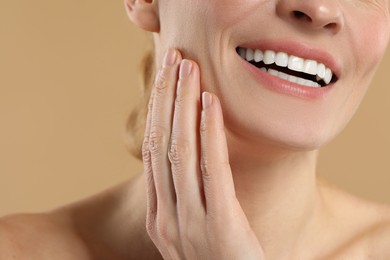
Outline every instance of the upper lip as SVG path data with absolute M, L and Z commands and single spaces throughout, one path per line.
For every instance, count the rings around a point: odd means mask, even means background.
M 339 79 L 341 68 L 340 63 L 328 52 L 310 45 L 297 42 L 289 40 L 260 40 L 241 44 L 237 47 L 263 50 L 272 50 L 276 52 L 284 52 L 290 55 L 292 55 L 306 59 L 314 60 L 318 62 L 323 63 L 326 67 L 330 68 L 335 76 Z

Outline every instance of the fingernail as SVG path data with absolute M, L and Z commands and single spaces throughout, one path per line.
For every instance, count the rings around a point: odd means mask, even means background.
M 182 60 L 180 67 L 180 71 L 179 76 L 181 78 L 187 77 L 191 72 L 192 68 L 192 63 L 188 60 L 184 60 L 186 59 Z
M 203 92 L 202 95 L 202 105 L 203 109 L 206 109 L 211 106 L 212 102 L 212 96 L 211 94 L 207 92 Z
M 166 53 L 163 60 L 163 67 L 165 67 L 170 66 L 174 64 L 176 60 L 176 53 L 175 49 L 169 48 L 166 52 Z

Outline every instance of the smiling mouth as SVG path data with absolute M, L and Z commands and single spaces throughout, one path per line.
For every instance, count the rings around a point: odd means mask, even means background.
M 306 59 L 285 53 L 286 52 L 276 52 L 272 50 L 262 50 L 238 47 L 236 51 L 243 59 L 260 69 L 272 75 L 291 82 L 305 86 L 317 88 L 325 87 L 337 81 L 337 78 L 333 71 L 325 65 L 315 60 Z

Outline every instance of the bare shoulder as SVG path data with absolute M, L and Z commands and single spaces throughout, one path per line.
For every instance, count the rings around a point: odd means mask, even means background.
M 390 259 L 390 206 L 384 207 L 383 212 L 379 221 L 377 225 L 369 235 L 368 233 L 368 240 L 371 250 L 370 249 L 373 259 Z
M 148 255 L 156 255 L 158 252 L 146 234 L 144 223 L 145 204 L 143 178 L 133 178 L 116 186 L 70 204 L 62 206 L 47 213 L 31 214 L 22 214 L 12 215 L 0 218 L 0 260 L 7 259 L 51 260 L 74 259 L 82 260 L 87 259 L 153 259 L 139 256 L 144 256 L 146 251 Z
M 331 218 L 332 228 L 331 237 L 336 237 L 337 244 L 334 256 L 334 259 L 340 259 L 349 258 L 353 256 L 359 259 L 390 259 L 390 205 L 366 199 L 347 192 L 328 182 L 323 182 L 322 186 L 322 190 L 325 195 L 327 207 L 331 213 L 332 219 Z
M 354 259 L 390 259 L 390 214 L 384 215 L 380 214 L 377 220 L 373 222 L 371 226 L 353 238 L 351 243 L 342 250 L 340 252 L 341 259 L 352 256 L 357 258 Z M 377 210 L 384 210 L 380 205 Z
M 8 216 L 0 218 L 0 259 L 51 259 L 55 256 L 56 259 L 70 259 L 76 257 L 79 259 L 89 259 L 83 243 L 79 239 L 77 235 L 72 229 L 65 216 L 60 216 L 48 213 L 42 213 L 40 214 L 20 214 Z

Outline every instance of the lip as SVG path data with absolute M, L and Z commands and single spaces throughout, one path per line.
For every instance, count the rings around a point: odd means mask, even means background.
M 334 88 L 336 82 L 330 84 L 325 87 L 318 88 L 303 86 L 299 84 L 288 81 L 272 75 L 260 69 L 248 62 L 237 54 L 237 57 L 242 61 L 243 65 L 254 77 L 257 81 L 270 90 L 283 94 L 304 99 L 311 100 L 322 98 Z M 272 50 L 276 52 L 283 52 L 306 59 L 316 60 L 318 62 L 322 63 L 326 66 L 331 69 L 335 76 L 339 79 L 340 71 L 340 66 L 330 54 L 322 50 L 307 46 L 303 44 L 289 41 L 272 41 L 271 40 L 258 42 L 248 43 L 240 45 L 237 47 L 265 50 Z

